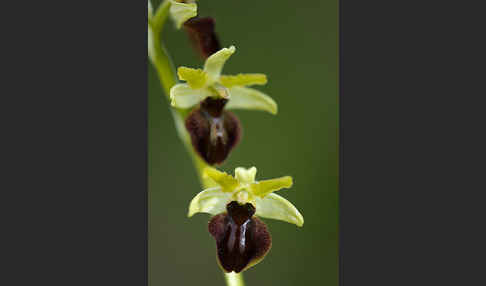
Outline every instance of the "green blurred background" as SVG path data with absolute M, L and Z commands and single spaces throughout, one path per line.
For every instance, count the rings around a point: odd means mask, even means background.
M 268 85 L 258 88 L 273 97 L 279 105 L 278 116 L 256 111 L 235 111 L 243 126 L 243 139 L 220 169 L 233 173 L 235 166 L 257 166 L 257 180 L 289 175 L 294 177 L 294 188 L 278 192 L 291 201 L 303 214 L 305 221 L 303 229 L 284 222 L 264 219 L 272 235 L 274 246 L 262 262 L 244 273 L 246 285 L 338 285 L 338 25 L 338 0 L 313 1 L 199 0 L 199 16 L 210 16 L 216 18 L 216 30 L 223 47 L 236 45 L 236 52 L 225 65 L 223 73 L 258 72 L 268 75 Z M 215 242 L 206 229 L 209 215 L 199 214 L 190 219 L 186 217 L 188 203 L 201 188 L 191 161 L 176 133 L 168 105 L 153 67 L 148 64 L 149 116 L 149 285 L 225 285 L 223 275 L 216 262 Z M 166 26 L 164 40 L 176 66 L 202 67 L 203 62 L 192 49 L 185 32 L 176 30 L 170 21 Z M 156 8 L 161 1 L 154 0 L 152 5 Z

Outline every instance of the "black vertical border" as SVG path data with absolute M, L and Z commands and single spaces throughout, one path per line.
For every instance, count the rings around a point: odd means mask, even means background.
M 5 22 L 8 32 L 3 40 L 6 58 L 4 62 L 2 117 L 8 128 L 2 128 L 2 199 L 2 245 L 0 285 L 147 285 L 147 1 L 104 1 L 86 2 L 8 2 L 1 10 L 14 18 Z
M 340 0 L 340 285 L 485 285 L 484 258 L 486 254 L 484 228 L 484 199 L 479 197 L 486 188 L 484 181 L 485 138 L 484 133 L 485 112 L 483 100 L 486 93 L 484 82 L 485 50 L 484 36 L 485 18 L 477 1 L 450 2 L 426 1 L 378 1 Z

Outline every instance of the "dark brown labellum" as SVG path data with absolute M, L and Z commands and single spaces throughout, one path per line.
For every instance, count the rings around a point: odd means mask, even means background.
M 184 23 L 184 27 L 187 32 L 191 42 L 194 48 L 204 59 L 208 57 L 221 49 L 219 41 L 214 29 L 215 22 L 213 18 L 209 17 L 201 18 L 196 17 L 190 19 Z
M 232 149 L 236 146 L 240 139 L 241 135 L 241 129 L 239 121 L 235 115 L 231 112 L 223 110 L 224 106 L 228 100 L 224 99 L 215 99 L 208 97 L 201 103 L 199 108 L 194 109 L 188 116 L 185 123 L 187 129 L 191 137 L 192 145 L 196 151 L 209 165 L 220 164 L 226 159 Z
M 256 264 L 267 254 L 271 247 L 271 237 L 264 223 L 259 219 L 253 216 L 255 209 L 251 204 L 240 205 L 234 201 L 227 205 L 227 212 L 213 217 L 209 223 L 208 229 L 211 234 L 216 240 L 218 261 L 223 269 L 227 272 L 233 271 L 238 273 Z

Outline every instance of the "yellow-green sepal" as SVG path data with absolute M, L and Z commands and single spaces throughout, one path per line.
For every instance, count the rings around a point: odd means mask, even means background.
M 181 29 L 180 28 L 184 22 L 185 22 L 189 19 L 194 17 L 197 16 L 197 4 L 195 3 L 183 3 L 176 1 L 172 0 L 168 0 L 171 2 L 170 10 L 170 14 L 175 23 L 177 29 Z
M 220 78 L 220 83 L 225 86 L 229 88 L 235 86 L 242 86 L 261 85 L 265 85 L 267 82 L 267 78 L 265 74 L 257 73 L 251 73 L 253 74 L 248 74 L 226 75 L 221 75 Z
M 208 213 L 214 215 L 222 213 L 226 211 L 226 206 L 230 200 L 231 196 L 231 193 L 223 192 L 221 191 L 221 187 L 212 187 L 204 190 L 197 194 L 191 201 L 189 207 L 188 213 L 188 217 L 190 217 L 197 213 Z
M 199 102 L 212 95 L 208 90 L 204 89 L 192 89 L 189 85 L 184 83 L 174 85 L 171 89 L 170 92 L 171 106 L 179 108 L 189 108 L 199 103 Z
M 250 186 L 251 191 L 253 195 L 258 196 L 262 198 L 271 193 L 279 190 L 285 188 L 289 188 L 292 186 L 293 182 L 292 177 L 288 176 L 272 179 L 259 181 L 252 184 Z
M 255 215 L 265 218 L 274 219 L 283 221 L 294 224 L 300 227 L 302 227 L 304 223 L 304 219 L 301 213 L 297 209 L 294 205 L 284 198 L 274 193 L 271 193 L 262 198 L 255 196 L 255 207 L 256 211 Z
M 256 89 L 238 86 L 234 86 L 228 89 L 231 97 L 226 106 L 227 109 L 240 109 L 259 110 L 268 112 L 274 115 L 277 114 L 278 110 L 277 103 L 269 96 L 257 90 Z

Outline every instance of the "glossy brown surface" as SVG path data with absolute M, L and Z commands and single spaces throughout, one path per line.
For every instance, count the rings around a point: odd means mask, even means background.
M 189 37 L 194 48 L 204 59 L 221 49 L 221 47 L 217 36 L 214 30 L 215 22 L 213 18 L 209 17 L 202 18 L 196 17 L 190 19 L 184 23 L 184 27 Z
M 228 100 L 224 99 L 217 99 L 207 98 L 201 103 L 199 108 L 194 109 L 188 116 L 185 123 L 187 129 L 191 137 L 192 144 L 197 153 L 210 165 L 221 164 L 228 156 L 231 150 L 236 146 L 240 139 L 241 135 L 241 129 L 239 121 L 235 115 L 231 112 L 223 110 L 224 106 Z
M 221 214 L 213 217 L 210 222 L 208 227 L 209 231 L 216 241 L 219 264 L 227 272 L 233 271 L 238 273 L 255 264 L 263 258 L 269 250 L 271 246 L 271 237 L 264 223 L 253 215 L 256 209 L 250 204 L 241 205 L 233 201 L 227 205 L 227 213 Z

